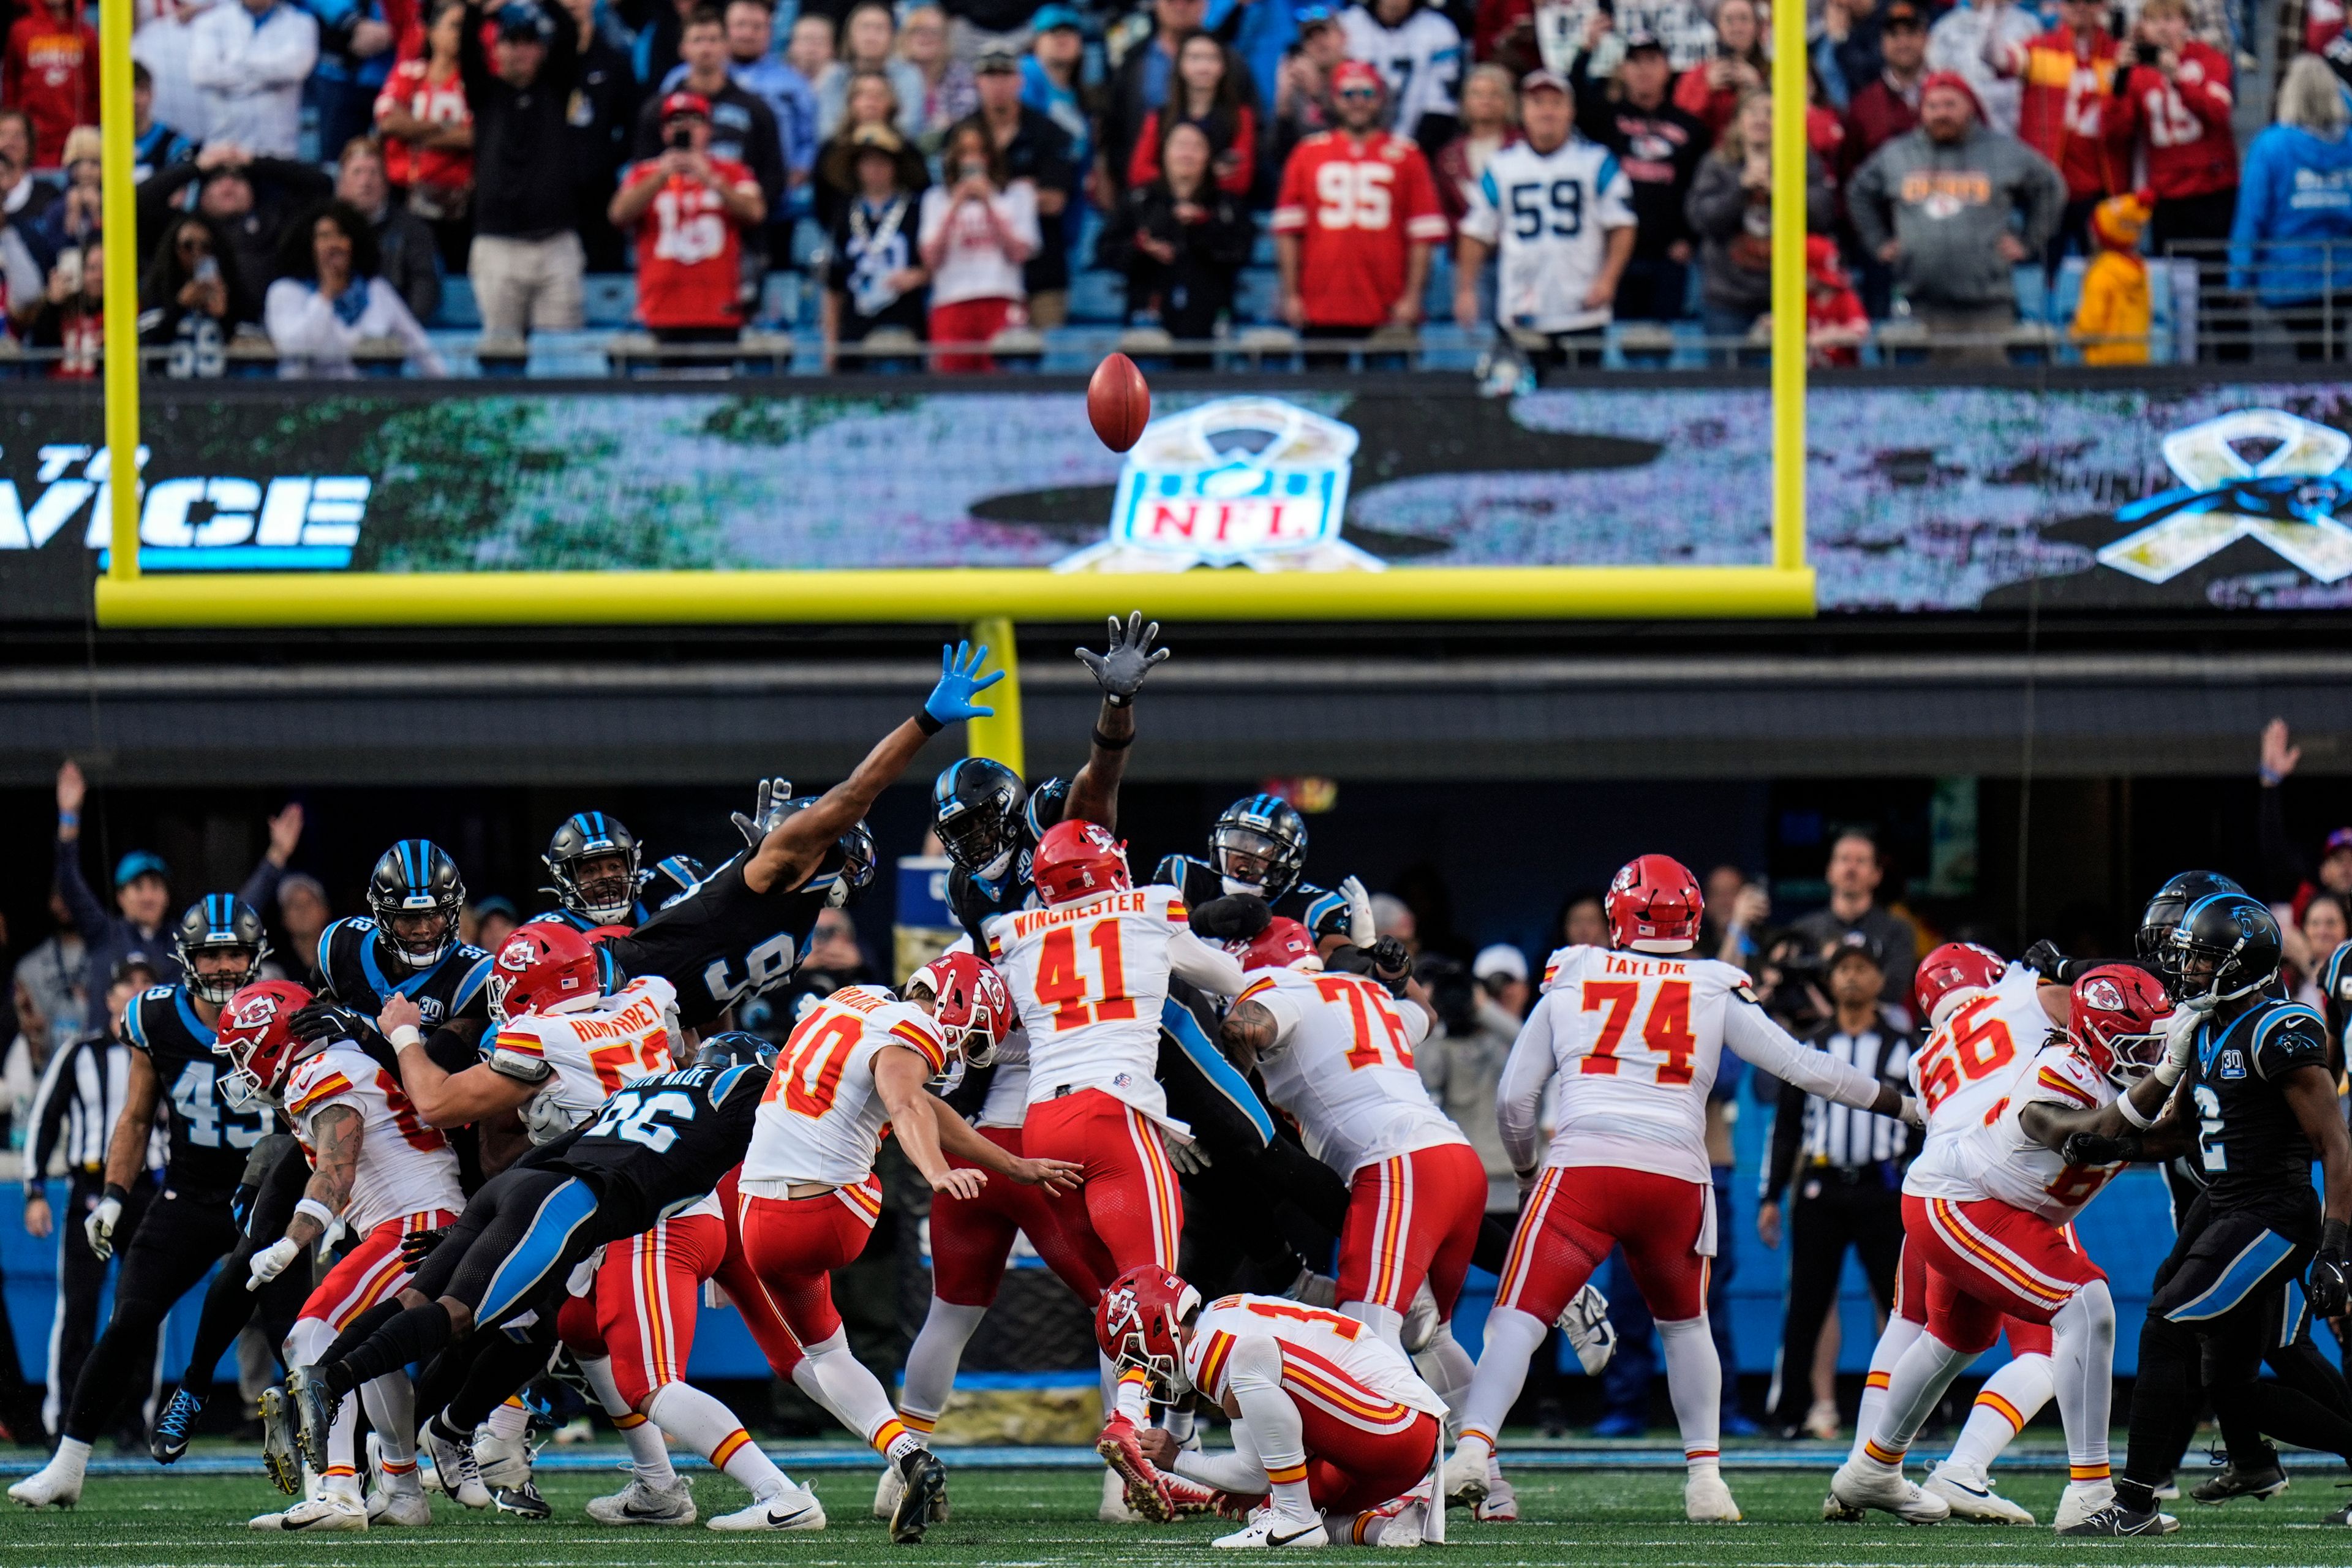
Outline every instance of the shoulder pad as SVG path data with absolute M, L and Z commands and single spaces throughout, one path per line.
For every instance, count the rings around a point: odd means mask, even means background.
M 1163 857 L 1155 868 L 1151 881 L 1158 884 L 1180 888 L 1184 886 L 1190 862 L 1188 857 L 1172 853 Z

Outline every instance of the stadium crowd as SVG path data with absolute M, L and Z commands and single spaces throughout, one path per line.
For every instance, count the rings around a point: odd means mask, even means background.
M 1727 356 L 1759 329 L 1769 295 L 1769 16 L 1759 0 L 1537 6 L 1531 0 L 1368 0 L 1343 9 L 1277 0 L 1152 0 L 1139 9 L 1025 0 L 141 0 L 134 53 L 141 336 L 173 375 L 223 374 L 239 341 L 267 341 L 282 374 L 338 375 L 405 362 L 431 374 L 446 279 L 466 277 L 486 343 L 581 328 L 590 279 L 633 271 L 635 322 L 664 344 L 725 344 L 775 317 L 762 285 L 777 270 L 811 276 L 826 363 L 848 369 L 930 339 L 942 371 L 991 369 L 990 341 L 1069 321 L 1074 276 L 1103 269 L 1123 279 L 1124 316 L 1189 345 L 1256 325 L 1400 351 L 1433 305 L 1480 342 L 1502 333 L 1538 362 L 1594 363 L 1609 328 L 1696 320 Z M 2210 1 L 1824 0 L 1808 12 L 1808 334 L 1818 363 L 1850 364 L 1873 328 L 1906 321 L 1948 361 L 2000 361 L 2023 273 L 2086 258 L 2070 331 L 2085 361 L 2131 363 L 2149 357 L 2152 256 L 2198 245 L 2313 358 L 2335 351 L 2329 244 L 2352 237 L 2351 40 L 2323 5 L 2273 91 L 2276 121 L 2242 149 L 2232 120 L 2269 11 Z M 5 0 L 0 94 L 0 279 L 8 341 L 53 355 L 55 374 L 93 374 L 102 318 L 96 32 L 79 0 Z

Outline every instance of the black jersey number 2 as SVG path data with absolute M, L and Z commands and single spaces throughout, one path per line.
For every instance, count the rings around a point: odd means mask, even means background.
M 1534 240 L 1545 231 L 1548 216 L 1550 234 L 1564 237 L 1574 237 L 1581 233 L 1584 199 L 1581 181 L 1561 177 L 1549 183 L 1530 182 L 1516 184 L 1509 188 L 1508 200 L 1516 238 Z

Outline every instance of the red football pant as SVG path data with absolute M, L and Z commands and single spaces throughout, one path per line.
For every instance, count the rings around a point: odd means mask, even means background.
M 1478 1237 L 1488 1193 L 1483 1162 L 1467 1143 L 1451 1143 L 1423 1149 L 1362 1166 L 1352 1176 L 1350 1203 L 1339 1244 L 1337 1299 L 1339 1303 L 1370 1302 L 1404 1314 L 1426 1278 L 1442 1320 L 1449 1321 Z
M 1895 1314 L 1924 1327 L 1927 1321 L 1927 1272 L 1924 1250 L 1906 1242 L 1900 1255 Z M 2054 1338 L 2050 1324 L 2011 1315 L 2004 1318 L 2002 1327 L 2012 1358 L 2028 1354 L 2051 1354 Z M 2072 1239 L 2071 1225 L 2064 1229 Z M 1874 1377 L 1884 1378 L 1885 1373 L 1873 1373 Z
M 713 1278 L 760 1348 L 776 1377 L 790 1381 L 805 1355 L 804 1349 L 761 1284 L 742 1242 L 738 1167 L 723 1177 L 715 1193 L 724 1212 L 727 1235 L 726 1253 Z
M 739 1226 L 754 1289 L 802 1344 L 820 1344 L 840 1331 L 843 1324 L 831 1299 L 830 1274 L 860 1256 L 879 1216 L 882 1196 L 878 1177 L 869 1175 L 865 1183 L 800 1199 L 771 1198 L 738 1194 Z
M 1906 1247 L 1917 1247 L 1927 1272 L 1927 1330 L 1955 1351 L 1979 1352 L 1991 1346 L 2008 1315 L 2046 1325 L 2080 1289 L 2106 1276 L 2074 1247 L 2065 1228 L 1996 1199 L 1959 1200 L 1904 1195 Z
M 1040 1188 L 1018 1184 L 992 1172 L 978 1198 L 965 1200 L 942 1193 L 933 1196 L 929 1227 L 934 1294 L 952 1305 L 983 1307 L 993 1303 L 1017 1233 L 1025 1234 L 1039 1256 L 1084 1302 L 1095 1302 L 1117 1276 L 1109 1254 L 1090 1229 L 1065 1227 L 1066 1208 L 1057 1207 Z M 1024 1156 L 1023 1129 L 983 1126 L 977 1132 L 1016 1158 Z M 950 1154 L 950 1164 L 961 1168 L 978 1168 Z
M 1022 1130 L 1023 1147 L 1029 1158 L 1063 1160 L 1080 1165 L 1084 1222 L 1110 1258 L 1112 1278 L 1146 1264 L 1175 1270 L 1183 1215 L 1177 1180 L 1156 1124 L 1139 1111 L 1101 1089 L 1087 1089 L 1030 1105 Z M 1075 1206 L 1065 1200 L 1058 1209 L 1070 1231 L 1082 1228 Z
M 333 1266 L 305 1301 L 297 1319 L 320 1321 L 340 1331 L 366 1309 L 391 1298 L 407 1284 L 413 1271 L 403 1260 L 400 1248 L 403 1237 L 412 1231 L 440 1230 L 455 1224 L 457 1216 L 446 1211 L 426 1211 L 381 1222 L 358 1245 Z
M 1435 1461 L 1439 1427 L 1433 1415 L 1413 1410 L 1400 1429 L 1374 1430 L 1333 1415 L 1311 1400 L 1292 1395 L 1301 1415 L 1309 1495 L 1317 1510 L 1333 1511 L 1356 1511 L 1374 1508 L 1412 1490 L 1429 1476 Z
M 694 1340 L 700 1283 L 715 1273 L 726 1249 L 726 1226 L 717 1215 L 676 1216 L 629 1240 L 609 1246 L 595 1278 L 593 1294 L 599 1334 L 612 1360 L 615 1382 L 624 1399 L 635 1408 L 664 1384 L 682 1381 Z
M 1709 1260 L 1696 1251 L 1713 1194 L 1711 1186 L 1652 1173 L 1615 1167 L 1549 1167 L 1543 1172 L 1517 1227 L 1497 1290 L 1496 1306 L 1515 1308 L 1548 1323 L 1555 1320 L 1616 1246 L 1623 1247 L 1631 1274 L 1655 1320 L 1672 1323 L 1699 1317 L 1705 1309 Z
M 932 305 L 928 316 L 931 342 L 984 344 L 1007 325 L 1016 301 L 1008 299 L 990 298 Z M 932 368 L 939 373 L 985 373 L 996 369 L 992 357 L 984 352 L 947 352 L 933 355 Z

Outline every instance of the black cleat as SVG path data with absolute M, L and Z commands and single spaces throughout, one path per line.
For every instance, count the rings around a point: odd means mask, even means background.
M 534 1521 L 546 1520 L 551 1517 L 551 1508 L 530 1480 L 525 1480 L 520 1486 L 490 1488 L 496 1512 Z
M 923 1540 L 934 1502 L 945 1493 L 948 1477 L 943 1464 L 928 1450 L 918 1448 L 908 1454 L 899 1464 L 907 1487 L 891 1517 L 891 1539 L 895 1544 L 917 1544 Z
M 327 1442 L 337 1401 L 331 1395 L 320 1366 L 297 1366 L 289 1371 L 283 1391 L 295 1408 L 290 1412 L 299 1424 L 295 1437 L 302 1458 L 315 1472 L 323 1475 L 329 1467 Z
M 2178 1530 L 2178 1521 L 2155 1510 L 2143 1512 L 2133 1510 L 2119 1503 L 2112 1503 L 2081 1521 L 2056 1531 L 2058 1535 L 2086 1537 L 2133 1537 L 2167 1535 Z
M 2226 1464 L 2221 1471 L 2190 1489 L 2190 1497 L 2200 1504 L 2218 1505 L 2238 1497 L 2251 1497 L 2259 1500 L 2267 1500 L 2288 1489 L 2290 1483 L 2273 1455 L 2268 1466 L 2258 1468 L 2242 1470 L 2234 1463 Z
M 150 1438 L 149 1445 L 151 1455 L 159 1465 L 170 1466 L 185 1453 L 196 1421 L 205 1407 L 205 1400 L 183 1387 L 176 1390 Z

